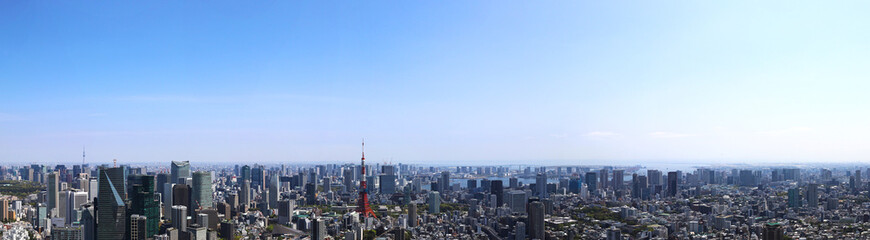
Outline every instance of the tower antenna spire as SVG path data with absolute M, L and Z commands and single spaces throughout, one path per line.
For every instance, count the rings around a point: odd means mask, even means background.
M 85 146 L 83 145 L 82 161 L 82 164 L 84 167 L 85 163 L 85 155 L 86 157 L 85 152 Z

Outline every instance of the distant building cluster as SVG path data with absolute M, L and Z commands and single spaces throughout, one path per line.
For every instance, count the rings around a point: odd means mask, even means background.
M 260 165 L 193 166 L 187 161 L 172 161 L 165 165 L 120 166 L 58 165 L 1 166 L 0 176 L 4 180 L 35 182 L 44 186 L 42 190 L 24 197 L 8 195 L 0 196 L 0 218 L 6 226 L 1 230 L 3 239 L 124 240 L 320 239 L 607 239 L 870 239 L 870 170 L 850 166 L 834 168 L 806 167 L 726 167 L 694 168 L 690 171 L 650 169 L 640 166 L 434 166 L 387 164 Z M 359 199 L 366 197 L 373 214 L 366 214 Z M 359 192 L 364 185 L 366 195 Z

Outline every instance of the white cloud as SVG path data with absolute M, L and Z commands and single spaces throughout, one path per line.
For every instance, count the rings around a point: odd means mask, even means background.
M 690 137 L 695 136 L 697 135 L 691 134 L 679 133 L 669 132 L 659 131 L 657 132 L 652 132 L 651 131 L 650 136 L 656 138 L 675 138 Z
M 609 137 L 618 136 L 619 134 L 617 133 L 605 131 L 594 131 L 592 132 L 587 133 L 583 136 L 592 137 Z
M 792 128 L 782 129 L 776 130 L 766 131 L 762 131 L 756 132 L 760 135 L 765 136 L 780 136 L 791 135 L 809 132 L 813 130 L 812 128 L 804 127 L 794 127 Z

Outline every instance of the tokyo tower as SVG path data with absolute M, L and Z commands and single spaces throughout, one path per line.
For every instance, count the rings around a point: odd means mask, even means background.
M 366 177 L 366 170 L 364 150 L 364 140 L 362 143 L 361 174 L 362 178 L 360 182 L 360 188 L 358 202 L 358 207 L 356 211 L 365 217 L 376 217 L 374 213 L 369 204 L 367 192 Z

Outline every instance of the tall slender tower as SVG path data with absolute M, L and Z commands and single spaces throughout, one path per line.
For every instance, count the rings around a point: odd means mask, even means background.
M 374 213 L 369 204 L 367 193 L 366 176 L 364 149 L 364 140 L 362 143 L 361 174 L 360 189 L 359 195 L 357 212 L 359 212 L 362 216 L 367 217 L 371 216 L 376 218 Z

